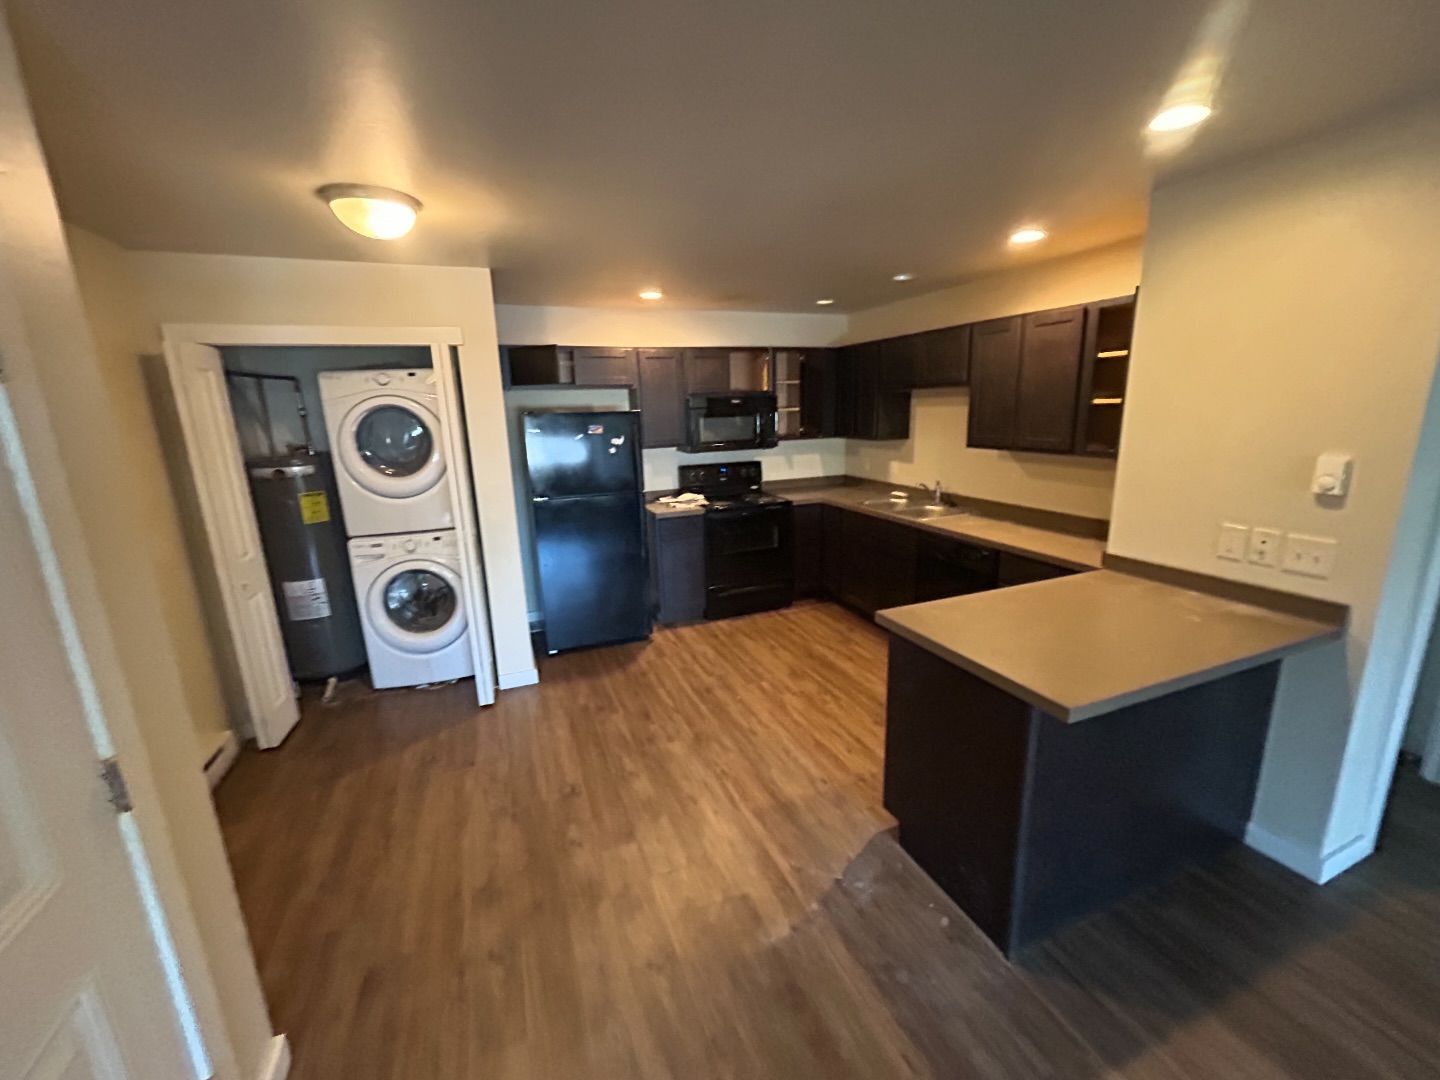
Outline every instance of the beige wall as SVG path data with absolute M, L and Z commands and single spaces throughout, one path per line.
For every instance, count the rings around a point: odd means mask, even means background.
M 158 347 L 159 323 L 441 327 L 458 327 L 463 335 L 460 366 L 499 679 L 517 683 L 533 672 L 520 553 L 489 270 L 481 268 L 457 268 L 144 252 L 131 252 L 125 261 L 155 322 L 153 347 Z
M 1440 105 L 1433 104 L 1163 185 L 1153 195 L 1110 542 L 1118 554 L 1349 603 L 1354 615 L 1348 643 L 1286 662 L 1252 829 L 1252 841 L 1296 866 L 1330 872 L 1367 853 L 1376 814 L 1368 793 L 1393 764 L 1396 703 L 1379 691 L 1403 651 L 1397 623 L 1382 619 L 1382 589 L 1410 598 L 1432 538 L 1397 532 L 1440 345 Z M 1334 576 L 1324 582 L 1215 558 L 1217 528 L 1223 520 L 1337 538 L 1341 542 Z M 1343 506 L 1326 506 L 1307 491 L 1315 456 L 1325 450 L 1344 450 L 1356 455 L 1354 490 Z M 1421 529 L 1426 517 L 1417 507 L 1409 519 Z
M 85 662 L 93 674 L 102 710 L 136 799 L 135 815 L 205 1039 L 222 1080 L 252 1080 L 270 1044 L 270 1025 L 219 831 L 201 769 L 191 709 L 206 706 L 204 686 L 186 682 L 175 657 L 166 582 L 150 557 L 150 512 L 158 509 L 136 491 L 148 482 L 140 472 L 154 449 L 126 426 L 137 414 L 130 373 L 115 369 L 108 331 L 101 350 L 93 340 L 4 21 L 0 18 L 0 142 L 7 158 L 0 174 L 0 278 L 13 294 L 19 319 L 7 319 L 3 330 L 7 384 L 76 619 Z
M 152 413 L 141 357 L 152 345 L 154 319 L 148 318 L 139 292 L 125 267 L 125 252 L 111 242 L 80 229 L 67 226 L 66 237 L 100 362 L 99 377 L 89 385 L 90 409 L 109 411 L 121 441 L 106 451 L 128 475 L 127 483 L 117 491 L 105 487 L 103 477 L 96 477 L 87 496 L 88 505 L 97 506 L 119 497 L 133 504 L 145 526 L 144 542 L 115 554 L 129 561 L 138 553 L 151 562 L 156 580 L 165 583 L 157 597 L 162 612 L 164 637 L 171 650 L 184 696 L 184 714 L 193 726 L 198 738 L 197 764 L 203 764 L 230 730 L 217 670 L 165 462 L 161 441 Z M 94 425 L 76 433 L 96 453 Z M 160 650 L 148 648 L 147 655 L 163 655 Z
M 847 473 L 900 484 L 928 485 L 941 480 L 946 491 L 1097 518 L 1109 518 L 1115 470 L 1112 462 L 1053 455 L 971 449 L 965 446 L 969 409 L 968 390 L 921 390 L 913 393 L 911 437 L 906 441 L 878 443 L 850 440 L 847 447 Z M 953 287 L 851 314 L 846 341 L 862 341 L 1113 297 L 1131 292 L 1140 280 L 1141 246 L 1137 240 L 1066 258 L 1030 264 Z

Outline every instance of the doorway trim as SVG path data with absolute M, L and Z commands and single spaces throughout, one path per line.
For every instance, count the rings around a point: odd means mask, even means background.
M 204 345 L 216 348 L 265 346 L 274 347 L 340 347 L 365 346 L 427 348 L 437 375 L 445 445 L 451 466 L 447 473 L 465 583 L 465 599 L 471 613 L 471 644 L 475 667 L 476 694 L 479 705 L 493 704 L 496 692 L 496 666 L 491 619 L 480 547 L 476 496 L 470 476 L 470 457 L 464 429 L 456 348 L 464 344 L 462 330 L 452 327 L 166 323 L 160 329 L 168 368 L 177 350 L 184 345 Z M 213 565 L 213 553 L 206 553 Z

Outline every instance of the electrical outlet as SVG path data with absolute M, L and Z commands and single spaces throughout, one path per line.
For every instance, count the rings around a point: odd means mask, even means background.
M 1250 527 L 1230 522 L 1223 522 L 1220 527 L 1216 551 L 1217 558 L 1235 561 L 1244 561 L 1250 532 Z
M 1248 561 L 1255 564 L 1273 568 L 1279 566 L 1281 559 L 1282 533 L 1279 529 L 1257 527 L 1252 530 L 1248 547 Z
M 1335 539 L 1291 533 L 1286 538 L 1281 569 L 1288 573 L 1324 579 L 1328 579 L 1333 572 L 1338 545 Z

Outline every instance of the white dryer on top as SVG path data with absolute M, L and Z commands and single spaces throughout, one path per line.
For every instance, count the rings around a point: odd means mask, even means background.
M 336 470 L 338 488 L 348 536 L 368 536 L 451 528 L 455 521 L 445 473 L 447 469 L 435 374 L 430 368 L 322 372 L 318 377 L 322 408 Z

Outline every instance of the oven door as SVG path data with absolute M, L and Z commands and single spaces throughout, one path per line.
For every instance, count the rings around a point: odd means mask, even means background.
M 688 452 L 703 452 L 769 448 L 777 445 L 775 395 L 767 393 L 738 393 L 734 394 L 696 394 L 689 397 L 687 403 L 687 438 L 684 450 Z
M 711 511 L 705 515 L 706 618 L 713 619 L 788 606 L 793 600 L 794 590 L 792 542 L 794 509 L 788 505 Z

